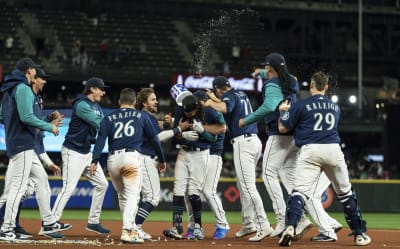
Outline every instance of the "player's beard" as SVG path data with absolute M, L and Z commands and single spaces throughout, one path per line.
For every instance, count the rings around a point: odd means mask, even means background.
M 157 113 L 158 107 L 156 106 L 154 107 L 148 107 L 148 111 L 151 113 Z

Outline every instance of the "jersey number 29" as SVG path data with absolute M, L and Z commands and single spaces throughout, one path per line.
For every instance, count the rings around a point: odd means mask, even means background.
M 314 131 L 330 130 L 334 128 L 335 126 L 336 121 L 335 120 L 335 116 L 331 113 L 326 113 L 325 115 L 321 113 L 315 113 L 314 116 L 315 123 L 314 126 Z M 324 125 L 325 123 L 326 125 Z M 327 127 L 325 126 L 327 125 Z

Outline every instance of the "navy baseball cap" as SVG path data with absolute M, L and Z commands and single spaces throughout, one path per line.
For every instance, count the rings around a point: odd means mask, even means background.
M 228 79 L 226 77 L 222 76 L 217 76 L 213 81 L 213 87 L 214 89 L 219 88 L 221 88 L 225 86 L 229 86 L 230 88 L 230 83 Z
M 190 112 L 194 110 L 198 107 L 199 103 L 197 98 L 193 95 L 187 95 L 182 101 L 182 105 L 184 112 Z
M 20 59 L 16 64 L 16 68 L 23 72 L 30 68 L 41 67 L 37 65 L 36 65 L 34 61 L 30 58 L 28 57 L 27 57 Z
M 91 77 L 93 78 L 88 79 L 85 84 L 85 89 L 87 89 L 91 87 L 96 87 L 102 89 L 110 86 L 104 84 L 104 82 L 101 78 L 95 77 Z
M 283 55 L 282 55 L 278 53 L 271 53 L 267 55 L 264 62 L 260 64 L 264 66 L 268 65 L 274 68 L 281 66 L 284 66 L 286 63 L 284 58 Z
M 207 100 L 208 98 L 208 97 L 207 93 L 203 90 L 198 90 L 193 93 L 193 95 L 199 100 L 197 101 Z
M 46 74 L 44 70 L 44 69 L 39 66 L 35 65 L 37 66 L 34 66 L 34 67 L 36 71 L 36 77 L 41 77 L 39 78 L 45 79 L 49 78 L 49 75 Z

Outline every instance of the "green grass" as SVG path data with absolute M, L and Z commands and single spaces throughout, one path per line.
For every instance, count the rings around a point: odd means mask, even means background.
M 364 213 L 363 216 L 368 223 L 368 228 L 383 229 L 400 229 L 400 214 L 396 213 Z M 86 220 L 88 215 L 89 210 L 66 210 L 63 214 L 62 220 L 74 219 L 77 220 Z M 171 222 L 172 216 L 172 211 L 153 211 L 147 220 L 150 221 L 158 221 Z M 102 213 L 102 220 L 121 220 L 121 213 L 117 210 L 104 210 Z M 38 210 L 24 209 L 21 212 L 21 218 L 31 218 L 38 219 L 40 218 Z M 228 212 L 226 213 L 228 221 L 232 224 L 240 224 L 241 222 L 240 212 Z M 204 223 L 214 223 L 214 218 L 211 212 L 205 211 L 203 214 L 202 219 Z M 346 223 L 342 213 L 330 213 L 330 215 L 346 226 Z M 275 225 L 275 215 L 270 212 L 267 212 L 268 218 L 271 223 Z M 186 223 L 187 219 L 185 214 L 184 220 Z

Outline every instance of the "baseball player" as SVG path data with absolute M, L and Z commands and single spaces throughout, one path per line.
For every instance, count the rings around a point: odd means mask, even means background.
M 23 58 L 17 62 L 16 68 L 11 75 L 5 76 L 5 82 L 0 89 L 3 95 L 1 112 L 6 134 L 6 143 L 7 153 L 10 158 L 8 170 L 9 186 L 6 203 L 6 208 L 3 222 L 0 234 L 0 240 L 13 241 L 23 238 L 19 234 L 14 231 L 16 224 L 16 217 L 21 200 L 28 188 L 29 176 L 35 179 L 36 189 L 38 193 L 38 203 L 42 221 L 42 227 L 39 233 L 44 235 L 51 234 L 58 234 L 59 231 L 70 229 L 72 225 L 59 223 L 51 214 L 50 209 L 50 190 L 46 174 L 34 149 L 35 145 L 35 136 L 38 130 L 45 130 L 51 132 L 57 136 L 59 131 L 57 127 L 60 123 L 57 121 L 50 123 L 44 120 L 38 119 L 38 108 L 35 108 L 35 95 L 31 88 L 31 84 L 34 80 L 36 73 L 35 64 L 31 58 Z M 44 177 L 47 181 L 42 181 Z
M 276 53 L 270 53 L 265 60 L 265 69 L 256 71 L 255 75 L 260 74 L 262 77 L 267 79 L 263 87 L 264 102 L 257 110 L 245 118 L 239 121 L 239 126 L 243 126 L 258 121 L 264 118 L 266 123 L 268 139 L 264 152 L 263 163 L 263 180 L 272 202 L 277 219 L 277 225 L 271 236 L 280 236 L 285 228 L 285 214 L 286 206 L 279 180 L 279 176 L 289 194 L 291 193 L 293 186 L 295 167 L 295 163 L 299 149 L 295 146 L 292 133 L 282 134 L 279 132 L 277 122 L 279 117 L 278 104 L 284 99 L 290 99 L 291 103 L 296 102 L 296 94 L 299 89 L 298 83 L 295 77 L 289 74 L 284 57 L 280 54 Z M 341 224 L 329 216 L 323 208 L 321 201 L 322 192 L 331 184 L 323 172 L 318 180 L 315 184 L 313 197 L 306 201 L 309 212 L 318 225 L 322 234 L 331 234 L 331 238 L 336 238 L 336 234 L 331 232 L 340 228 Z M 297 227 L 296 234 L 293 240 L 299 240 L 310 229 L 312 225 L 308 218 L 304 214 Z M 322 238 L 313 238 L 317 240 Z
M 217 192 L 217 188 L 222 168 L 222 158 L 223 146 L 226 129 L 226 124 L 220 130 L 214 131 L 214 135 L 218 135 L 217 140 L 211 144 L 209 159 L 207 166 L 207 170 L 204 185 L 202 192 L 208 203 L 214 215 L 216 222 L 216 229 L 212 237 L 212 238 L 217 240 L 225 238 L 230 229 L 221 200 Z M 183 236 L 188 239 L 194 239 L 194 224 L 193 213 L 189 202 L 187 196 L 185 196 L 185 202 L 189 218 L 189 223 L 187 233 Z M 200 102 L 205 101 L 209 98 L 204 90 L 199 90 L 193 93 L 193 94 Z M 217 112 L 219 122 L 217 124 L 224 124 L 225 121 L 221 113 Z M 209 128 L 205 126 L 207 130 Z
M 175 115 L 174 126 L 175 128 L 179 121 L 184 121 L 188 120 L 192 125 L 193 133 L 198 133 L 197 136 L 183 138 L 180 142 L 181 146 L 175 166 L 175 176 L 173 202 L 173 225 L 172 229 L 163 230 L 164 235 L 171 238 L 182 239 L 183 228 L 182 225 L 182 216 L 185 205 L 184 198 L 187 193 L 193 213 L 194 225 L 193 231 L 194 239 L 204 239 L 204 232 L 202 228 L 201 217 L 202 205 L 200 195 L 203 188 L 209 157 L 209 151 L 212 142 L 217 141 L 217 136 L 212 134 L 205 130 L 202 124 L 218 123 L 217 113 L 211 109 L 203 109 L 196 97 L 192 95 L 188 95 L 182 101 L 182 108 L 179 107 Z
M 152 146 L 158 159 L 158 168 L 163 172 L 166 168 L 165 157 L 159 140 L 157 136 L 157 130 L 154 131 L 150 113 L 135 109 L 136 95 L 134 89 L 126 88 L 121 91 L 119 101 L 120 109 L 112 112 L 105 117 L 102 122 L 94 149 L 90 170 L 92 175 L 97 173 L 97 168 L 98 162 L 107 139 L 108 137 L 109 155 L 107 165 L 111 180 L 118 195 L 119 203 L 123 218 L 121 240 L 128 243 L 143 243 L 144 241 L 137 232 L 137 228 L 135 222 L 135 218 L 140 197 L 140 191 L 142 183 L 142 177 L 141 156 L 140 152 L 143 137 L 146 137 Z
M 100 222 L 100 216 L 103 202 L 108 186 L 108 182 L 101 167 L 97 167 L 96 174 L 90 174 L 90 166 L 92 155 L 90 151 L 91 145 L 95 142 L 97 130 L 99 129 L 101 121 L 103 117 L 103 113 L 98 103 L 105 94 L 104 88 L 107 87 L 101 78 L 92 77 L 86 82 L 83 94 L 79 94 L 73 103 L 73 110 L 68 130 L 61 151 L 63 163 L 63 187 L 58 195 L 53 207 L 52 213 L 57 219 L 61 218 L 63 211 L 75 188 L 82 174 L 87 178 L 94 187 L 93 190 L 92 199 L 88 222 L 86 230 L 95 232 L 99 234 L 109 234 L 111 231 L 103 227 Z
M 151 143 L 150 140 L 144 137 L 141 149 L 142 158 L 141 156 L 142 174 L 142 200 L 136 215 L 135 221 L 140 238 L 141 237 L 146 240 L 152 239 L 151 235 L 142 230 L 142 225 L 145 220 L 156 206 L 158 206 L 160 195 L 160 180 L 157 166 L 158 166 L 157 156 L 156 152 Z M 137 96 L 137 109 L 153 114 L 157 113 L 158 103 L 154 89 L 150 88 L 142 88 Z M 170 130 L 161 131 L 161 128 L 157 120 L 153 115 L 149 115 L 151 123 L 151 129 L 157 133 L 161 142 L 173 137 L 189 127 L 189 122 L 184 122 L 180 123 L 180 126 Z
M 40 94 L 46 82 L 47 76 L 43 69 L 35 66 L 36 74 L 31 84 L 32 86 L 32 90 L 35 94 L 34 109 L 34 113 L 40 117 L 42 117 L 42 113 L 43 103 Z M 58 165 L 54 164 L 48 156 L 44 149 L 43 141 L 44 133 L 43 131 L 39 131 L 35 134 L 34 149 L 40 160 L 44 165 L 47 168 L 53 171 L 55 175 L 60 175 L 61 171 Z M 50 188 L 43 185 L 39 184 L 40 189 L 37 190 L 41 192 L 36 195 L 40 204 L 46 215 L 44 215 L 45 219 L 47 215 L 51 214 L 50 203 Z M 22 199 L 23 200 L 34 193 L 36 185 L 34 181 L 41 181 L 45 178 L 47 178 L 47 174 L 44 176 L 42 167 L 32 167 L 33 173 L 29 180 L 28 189 Z M 7 171 L 5 179 L 6 180 L 3 194 L 0 198 L 0 206 L 2 206 L 0 210 L 0 217 L 1 223 L 3 222 L 5 209 L 5 203 L 9 192 L 10 178 Z M 19 219 L 22 203 L 20 203 L 16 218 L 16 225 L 13 232 L 17 233 L 23 239 L 31 238 L 32 234 L 28 233 L 24 228 L 20 226 Z M 55 239 L 59 239 L 64 237 L 60 233 L 56 232 L 57 233 L 46 234 L 42 234 L 48 237 Z M 57 112 L 53 112 L 48 118 L 50 121 L 53 117 L 61 115 Z M 44 205 L 42 204 L 45 199 L 49 202 Z
M 202 103 L 205 107 L 209 106 L 224 114 L 232 144 L 233 144 L 234 164 L 237 177 L 237 185 L 240 192 L 240 197 L 242 208 L 242 220 L 243 226 L 239 231 L 235 233 L 235 237 L 242 237 L 257 232 L 254 236 L 250 237 L 248 241 L 260 241 L 267 236 L 269 236 L 273 231 L 266 216 L 261 198 L 256 187 L 256 183 L 255 168 L 261 154 L 261 142 L 257 135 L 258 131 L 256 124 L 252 124 L 245 127 L 239 127 L 239 119 L 244 117 L 252 113 L 252 109 L 249 98 L 244 92 L 234 90 L 227 79 L 222 76 L 218 76 L 213 81 L 213 86 L 215 94 L 208 90 L 209 100 Z
M 293 190 L 290 196 L 286 216 L 286 228 L 279 241 L 279 246 L 290 246 L 293 238 L 295 234 L 295 230 L 301 215 L 302 215 L 306 199 L 313 195 L 313 186 L 323 170 L 331 182 L 340 202 L 343 204 L 345 218 L 354 236 L 354 245 L 363 246 L 371 243 L 371 239 L 366 233 L 366 223 L 362 218 L 361 212 L 358 205 L 356 197 L 349 180 L 348 172 L 343 153 L 339 145 L 340 141 L 337 129 L 340 115 L 340 109 L 338 105 L 324 96 L 328 88 L 328 76 L 322 72 L 317 72 L 311 78 L 310 89 L 311 97 L 299 101 L 291 105 L 288 101 L 285 101 L 278 107 L 281 112 L 279 122 L 279 131 L 283 133 L 294 131 L 294 136 L 296 145 L 301 148 L 296 163 L 296 172 Z
M 292 192 L 295 167 L 295 162 L 298 149 L 295 145 L 292 134 L 280 134 L 277 123 L 279 115 L 277 108 L 278 104 L 284 99 L 289 99 L 294 103 L 296 100 L 296 94 L 299 90 L 299 86 L 296 78 L 289 74 L 284 57 L 278 53 L 271 53 L 266 56 L 264 65 L 266 69 L 260 72 L 267 79 L 263 86 L 262 92 L 264 101 L 262 105 L 254 112 L 239 120 L 239 126 L 244 127 L 247 125 L 255 123 L 264 119 L 266 124 L 266 131 L 268 138 L 264 152 L 262 166 L 263 170 L 262 178 L 271 200 L 272 204 L 277 220 L 277 224 L 274 231 L 270 236 L 279 236 L 284 230 L 285 213 L 286 207 L 282 189 L 279 180 L 279 176 L 288 193 Z M 298 227 L 297 233 L 302 234 L 306 231 L 311 228 L 311 223 L 308 219 L 303 218 Z

